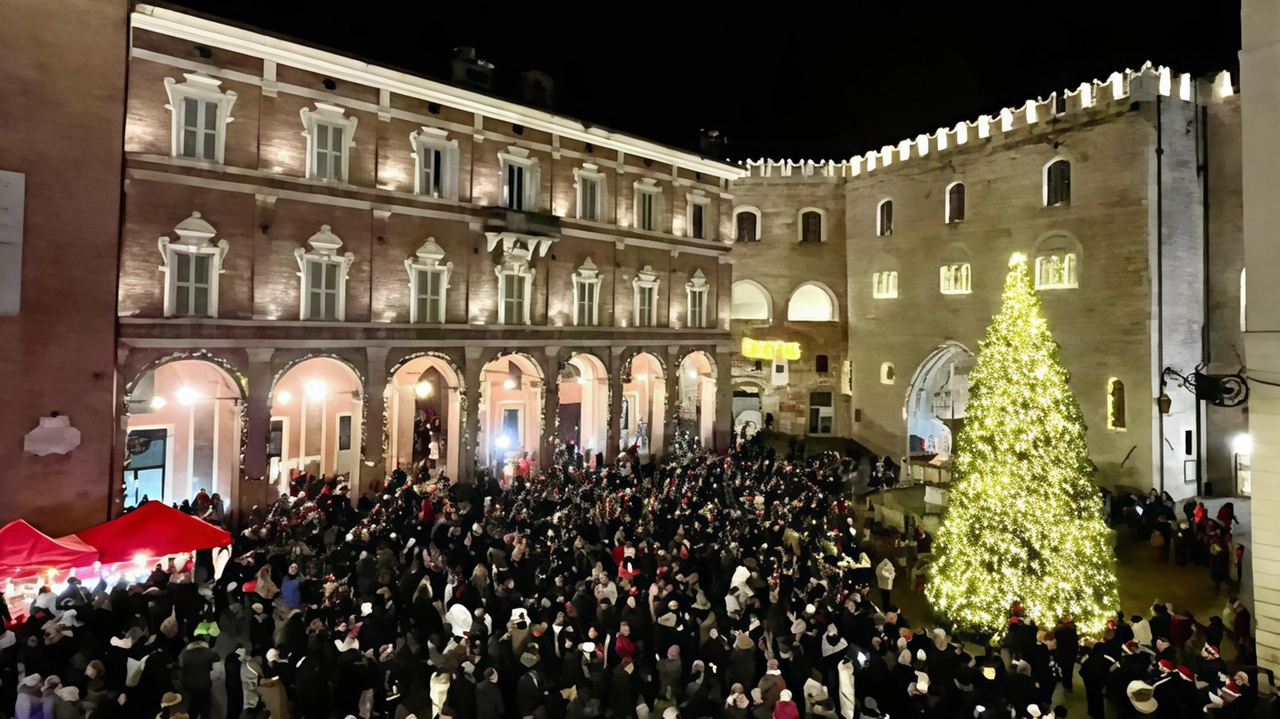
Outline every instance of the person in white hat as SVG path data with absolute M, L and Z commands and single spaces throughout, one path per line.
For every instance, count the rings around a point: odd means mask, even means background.
M 1129 683 L 1127 690 L 1127 695 L 1134 709 L 1143 714 L 1153 714 L 1158 709 L 1158 704 L 1154 697 L 1154 687 L 1138 679 Z

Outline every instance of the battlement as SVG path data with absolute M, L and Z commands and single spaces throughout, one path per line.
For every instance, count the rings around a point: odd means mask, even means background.
M 1028 101 L 1020 106 L 1003 108 L 999 112 L 947 127 L 843 160 L 781 160 L 765 159 L 740 161 L 748 177 L 815 177 L 846 178 L 859 176 L 917 157 L 958 148 L 981 141 L 996 140 L 1016 132 L 1064 120 L 1081 119 L 1125 111 L 1133 101 L 1153 101 L 1158 95 L 1201 104 L 1217 103 L 1234 94 L 1230 73 L 1224 70 L 1211 79 L 1195 78 L 1186 73 L 1176 74 L 1169 68 L 1147 62 L 1139 69 L 1113 73 L 1104 81 L 1084 82 L 1074 89 L 1067 89 Z

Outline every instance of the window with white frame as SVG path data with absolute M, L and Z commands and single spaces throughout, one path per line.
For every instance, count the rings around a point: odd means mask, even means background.
M 502 261 L 495 269 L 499 284 L 498 323 L 506 325 L 527 325 L 531 323 L 531 293 L 533 280 L 536 271 L 530 266 L 532 250 L 526 243 L 517 240 L 512 242 L 504 252 Z
M 898 295 L 898 273 L 895 271 L 883 271 L 874 273 L 873 278 L 873 298 L 896 298 Z
M 1046 165 L 1043 178 L 1044 190 L 1044 206 L 1052 206 L 1069 205 L 1071 197 L 1071 165 L 1068 160 L 1059 158 Z
M 633 281 L 635 314 L 634 320 L 637 327 L 652 327 L 657 325 L 657 305 L 659 281 L 657 275 L 650 266 L 646 265 L 643 270 L 639 271 Z
M 345 287 L 350 267 L 354 260 L 354 253 L 338 254 L 343 242 L 331 230 L 330 225 L 323 225 L 320 231 L 307 240 L 312 249 L 297 248 L 294 253 L 299 266 L 299 276 L 302 282 L 300 316 L 302 320 L 341 321 L 345 320 Z
M 448 132 L 437 128 L 424 126 L 410 134 L 410 138 L 416 165 L 415 186 L 415 194 L 447 199 L 457 199 L 458 143 L 456 139 L 452 140 L 448 139 Z
M 948 224 L 962 222 L 966 215 L 966 196 L 965 187 L 962 182 L 954 182 L 947 187 L 945 195 L 945 220 Z
M 169 101 L 165 108 L 170 110 L 172 119 L 171 154 L 176 157 L 184 157 L 220 163 L 224 162 L 225 136 L 226 125 L 234 119 L 229 115 L 238 95 L 233 91 L 221 91 L 220 81 L 199 73 L 184 74 L 185 82 L 179 84 L 172 78 L 166 78 L 164 82 Z
M 598 166 L 587 162 L 581 167 L 574 170 L 575 176 L 577 219 L 599 222 L 604 219 L 604 199 L 605 177 L 599 170 Z
M 710 201 L 703 190 L 696 190 L 687 194 L 686 223 L 686 237 L 697 239 L 707 239 L 706 219 Z
M 971 277 L 970 264 L 966 262 L 943 264 L 940 268 L 940 291 L 944 294 L 967 294 L 971 292 Z
M 537 212 L 540 181 L 540 171 L 538 159 L 531 157 L 527 149 L 511 146 L 504 152 L 499 153 L 500 166 L 502 181 L 502 203 L 504 207 L 515 210 L 533 212 Z
M 225 239 L 210 244 L 217 231 L 202 218 L 199 212 L 193 212 L 191 216 L 175 227 L 174 231 L 179 239 L 175 241 L 167 237 L 159 237 L 159 247 L 162 258 L 161 270 L 165 273 L 165 291 L 164 308 L 166 317 L 218 317 L 218 278 L 222 271 L 222 262 L 229 248 L 229 242 Z
M 825 234 L 826 230 L 823 211 L 815 208 L 807 208 L 799 211 L 799 241 L 803 243 L 814 243 L 825 242 L 826 238 Z
M 700 267 L 695 272 L 688 283 L 686 283 L 687 317 L 687 327 L 692 328 L 707 328 L 707 302 L 709 285 Z
M 737 242 L 751 242 L 760 240 L 760 217 L 759 210 L 752 208 L 740 208 L 735 211 L 735 238 Z
M 893 209 L 894 207 L 892 199 L 885 199 L 878 205 L 877 214 L 877 223 L 876 227 L 878 236 L 891 236 L 893 233 L 893 224 L 894 220 Z
M 445 252 L 433 238 L 428 238 L 422 247 L 417 250 L 414 258 L 405 260 L 405 266 L 408 273 L 411 300 L 410 321 L 414 323 L 443 324 L 446 318 L 445 309 L 446 293 L 453 267 L 453 262 L 441 264 Z
M 348 178 L 349 160 L 349 148 L 354 146 L 353 137 L 359 118 L 345 116 L 345 110 L 338 106 L 317 102 L 315 111 L 304 107 L 300 112 L 308 145 L 306 171 L 308 178 L 346 183 Z
M 635 225 L 637 229 L 654 231 L 658 231 L 661 216 L 660 203 L 661 188 L 656 185 L 656 180 L 649 178 L 634 183 L 634 206 Z
M 1035 260 L 1036 278 L 1036 289 L 1064 289 L 1077 287 L 1077 258 L 1074 252 L 1063 250 L 1056 250 L 1038 253 Z
M 598 268 L 589 257 L 572 276 L 574 291 L 574 326 L 597 326 L 599 322 L 599 303 L 600 281 Z

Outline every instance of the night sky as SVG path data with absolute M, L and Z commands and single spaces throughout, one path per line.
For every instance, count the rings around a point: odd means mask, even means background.
M 182 7 L 427 76 L 447 78 L 453 47 L 468 45 L 496 66 L 495 93 L 514 96 L 519 72 L 538 68 L 555 79 L 557 112 L 675 146 L 696 150 L 700 128 L 719 128 L 729 140 L 728 158 L 841 159 L 1005 107 L 1151 60 L 1180 72 L 1203 73 L 1238 68 L 1240 5 L 1239 0 L 1196 0 L 1192 2 L 918 2 L 862 0 L 818 10 L 811 4 L 774 2 L 707 5 L 646 3 L 540 4 L 535 12 L 506 10 L 499 3 L 362 0 L 352 12 L 345 3 L 300 2 L 293 0 L 177 0 Z M 628 8 L 649 22 L 627 25 Z

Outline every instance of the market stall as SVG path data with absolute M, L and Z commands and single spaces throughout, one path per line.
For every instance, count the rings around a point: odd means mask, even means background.
M 118 518 L 90 528 L 64 539 L 78 539 L 92 546 L 101 554 L 100 560 L 104 566 L 132 562 L 144 562 L 178 554 L 227 546 L 232 542 L 229 532 L 156 501 L 150 501 Z
M 16 520 L 0 529 L 0 577 L 5 583 L 5 599 L 15 619 L 23 615 L 41 586 L 63 579 L 76 569 L 93 567 L 100 557 L 96 548 L 74 536 L 55 539 L 44 534 L 23 520 Z

